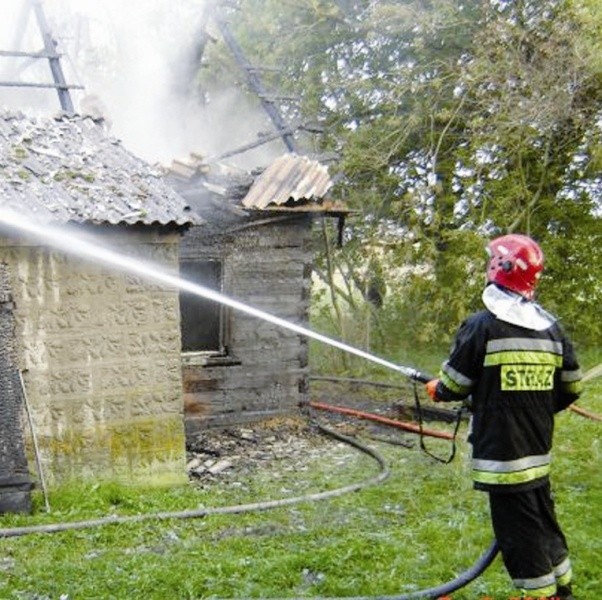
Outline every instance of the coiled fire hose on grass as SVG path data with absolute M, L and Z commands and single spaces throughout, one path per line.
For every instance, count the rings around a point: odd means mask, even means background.
M 378 474 L 363 481 L 332 490 L 288 498 L 237 505 L 218 507 L 209 507 L 190 510 L 170 512 L 162 512 L 138 515 L 122 516 L 112 516 L 91 520 L 67 522 L 0 529 L 0 538 L 17 537 L 33 534 L 57 533 L 72 530 L 77 530 L 113 524 L 126 524 L 137 523 L 149 520 L 159 520 L 201 518 L 212 515 L 225 514 L 236 514 L 256 511 L 260 511 L 287 506 L 309 501 L 316 501 L 341 496 L 382 482 L 389 477 L 390 472 L 383 457 L 375 450 L 352 438 L 331 430 L 321 425 L 317 425 L 318 429 L 323 433 L 351 445 L 370 456 L 378 463 L 380 470 Z
M 365 445 L 356 439 L 339 433 L 318 423 L 314 423 L 320 432 L 352 446 L 372 457 L 378 464 L 380 469 L 378 474 L 363 481 L 332 490 L 290 498 L 238 505 L 171 512 L 161 512 L 142 515 L 120 516 L 111 516 L 98 519 L 0 529 L 0 538 L 20 537 L 33 534 L 46 534 L 85 529 L 114 524 L 129 524 L 152 520 L 160 520 L 202 518 L 212 515 L 225 514 L 239 514 L 249 512 L 267 510 L 307 502 L 331 498 L 357 491 L 365 487 L 381 483 L 391 475 L 384 459 L 376 450 Z M 409 600 L 415 598 L 434 598 L 451 593 L 465 586 L 481 575 L 494 559 L 498 550 L 495 541 L 472 566 L 450 582 L 435 587 L 395 596 L 374 596 L 358 598 L 347 598 L 343 600 Z M 331 598 L 327 600 L 338 600 Z

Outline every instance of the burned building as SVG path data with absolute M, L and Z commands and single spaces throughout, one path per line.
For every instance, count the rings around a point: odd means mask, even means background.
M 3 358 L 0 370 L 10 370 L 8 379 L 13 382 L 15 368 L 22 376 L 25 390 L 11 385 L 12 394 L 27 392 L 43 467 L 50 482 L 73 478 L 104 477 L 149 483 L 182 480 L 185 476 L 185 438 L 182 403 L 181 352 L 178 290 L 165 288 L 131 275 L 78 258 L 73 240 L 74 254 L 53 250 L 40 241 L 2 227 L 0 231 L 0 266 L 5 277 L 3 311 L 11 311 L 15 327 L 2 327 L 3 345 L 13 335 L 14 359 Z M 107 137 L 103 129 L 90 118 L 60 116 L 35 120 L 20 113 L 0 113 L 0 212 L 9 209 L 37 223 L 71 225 L 85 235 L 93 233 L 120 254 L 147 260 L 177 272 L 182 229 L 197 221 L 182 198 L 164 183 L 161 174 L 126 150 L 117 140 Z
M 204 223 L 189 229 L 183 236 L 180 254 L 180 267 L 182 275 L 258 309 L 302 326 L 308 327 L 313 253 L 312 228 L 318 218 L 331 217 L 342 220 L 347 211 L 326 197 L 332 182 L 324 166 L 304 156 L 284 154 L 256 176 L 229 170 L 222 172 L 214 165 L 210 168 L 194 157 L 185 162 L 174 162 L 168 178 Z M 181 294 L 181 325 L 183 348 L 183 380 L 187 432 L 191 434 L 204 427 L 238 424 L 296 412 L 308 398 L 308 344 L 306 338 L 282 327 L 197 297 Z
M 5 372 L 11 395 L 28 397 L 43 467 L 50 482 L 92 476 L 150 483 L 182 480 L 185 476 L 185 437 L 201 428 L 244 423 L 296 412 L 308 398 L 308 340 L 291 331 L 208 300 L 78 257 L 75 237 L 72 252 L 64 252 L 9 228 L 0 228 L 0 264 L 3 276 L 4 343 L 15 350 L 0 355 L 0 383 Z M 121 255 L 144 259 L 261 310 L 307 327 L 313 257 L 312 229 L 317 218 L 332 217 L 342 220 L 347 210 L 326 198 L 332 182 L 323 166 L 306 158 L 287 153 L 259 174 L 223 172 L 214 166 L 209 173 L 203 163 L 174 164 L 167 177 L 131 154 L 90 118 L 61 116 L 54 119 L 32 119 L 21 114 L 0 113 L 0 215 L 7 208 L 39 223 L 75 226 L 78 235 L 92 233 Z M 31 456 L 31 432 L 26 427 L 25 438 Z

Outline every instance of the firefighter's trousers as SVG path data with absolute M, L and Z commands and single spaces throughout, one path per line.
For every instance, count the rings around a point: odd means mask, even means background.
M 567 543 L 556 517 L 550 484 L 546 484 L 527 491 L 505 493 L 489 492 L 491 518 L 494 531 L 506 568 L 515 585 L 525 596 L 538 597 L 554 596 L 558 585 L 566 586 L 570 584 L 572 575 Z

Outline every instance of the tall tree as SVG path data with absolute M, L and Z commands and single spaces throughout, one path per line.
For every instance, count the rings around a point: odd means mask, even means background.
M 352 270 L 359 260 L 376 260 L 383 264 L 391 292 L 382 309 L 390 320 L 399 315 L 422 342 L 448 336 L 462 316 L 478 303 L 485 257 L 481 257 L 484 237 L 508 231 L 522 231 L 537 237 L 548 256 L 547 278 L 541 286 L 553 308 L 574 319 L 580 339 L 599 339 L 601 325 L 596 325 L 601 291 L 600 230 L 601 204 L 600 159 L 602 79 L 600 53 L 601 10 L 594 0 L 316 0 L 243 0 L 231 23 L 253 62 L 279 68 L 270 83 L 300 98 L 300 103 L 283 108 L 288 119 L 319 120 L 327 127 L 318 149 L 339 152 L 337 193 L 365 215 L 348 232 L 344 261 Z

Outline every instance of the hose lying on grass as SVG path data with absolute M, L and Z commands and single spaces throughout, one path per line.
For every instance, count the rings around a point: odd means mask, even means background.
M 376 451 L 357 440 L 334 431 L 319 424 L 315 424 L 322 433 L 349 444 L 370 456 L 378 463 L 380 469 L 378 474 L 361 482 L 332 490 L 290 498 L 238 505 L 173 512 L 163 512 L 140 515 L 122 516 L 111 516 L 99 519 L 0 529 L 0 538 L 19 537 L 32 534 L 48 534 L 96 527 L 114 524 L 129 524 L 152 520 L 159 520 L 201 518 L 212 515 L 223 514 L 235 514 L 272 509 L 310 501 L 314 501 L 330 498 L 357 491 L 370 485 L 379 484 L 389 477 L 390 472 L 383 457 Z M 474 565 L 449 582 L 436 587 L 397 596 L 373 596 L 346 600 L 409 600 L 415 598 L 436 598 L 460 589 L 481 575 L 494 559 L 498 550 L 495 541 Z
M 318 425 L 319 430 L 323 433 L 351 445 L 372 457 L 378 464 L 380 469 L 378 474 L 363 481 L 327 491 L 289 498 L 237 505 L 220 507 L 210 507 L 184 511 L 151 513 L 147 514 L 123 516 L 110 516 L 98 519 L 0 529 L 0 538 L 17 537 L 32 534 L 58 533 L 70 530 L 76 530 L 96 527 L 113 524 L 128 524 L 141 522 L 149 520 L 159 520 L 201 518 L 212 515 L 223 514 L 234 514 L 272 509 L 306 502 L 331 498 L 357 491 L 371 485 L 379 484 L 389 477 L 390 473 L 383 457 L 376 451 L 353 438 L 346 436 L 322 426 Z
M 412 600 L 422 598 L 433 599 L 433 600 L 452 593 L 466 586 L 480 576 L 491 564 L 498 554 L 498 550 L 497 542 L 494 541 L 489 547 L 470 568 L 461 573 L 454 579 L 448 582 L 434 587 L 398 595 L 376 596 L 347 597 L 341 598 L 327 597 L 316 597 L 310 598 L 307 600 Z
M 574 404 L 571 404 L 568 408 L 572 411 L 579 415 L 587 418 L 591 420 L 602 421 L 602 416 L 599 415 Z M 584 374 L 582 380 L 582 384 L 592 379 L 602 376 L 602 364 L 599 364 L 594 367 L 590 369 Z

